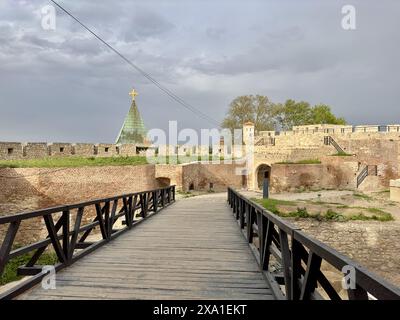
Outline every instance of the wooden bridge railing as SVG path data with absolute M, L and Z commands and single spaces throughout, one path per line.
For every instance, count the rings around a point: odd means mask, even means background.
M 239 224 L 252 248 L 262 270 L 278 298 L 292 300 L 328 299 L 341 300 L 345 297 L 340 296 L 337 287 L 332 285 L 325 268 L 321 268 L 321 264 L 329 265 L 340 272 L 342 278 L 349 279 L 347 289 L 348 299 L 353 300 L 380 299 L 400 299 L 400 289 L 390 284 L 380 277 L 373 274 L 357 263 L 321 242 L 310 237 L 298 228 L 282 219 L 229 187 L 228 192 L 228 201 Z
M 2 274 L 7 263 L 12 259 L 22 255 L 33 253 L 28 263 L 18 268 L 18 275 L 34 275 L 30 279 L 0 295 L 0 299 L 12 298 L 40 282 L 45 275 L 42 271 L 42 266 L 35 265 L 48 246 L 52 246 L 59 262 L 54 266 L 57 271 L 69 265 L 138 224 L 164 207 L 175 201 L 175 186 L 168 187 L 85 202 L 72 205 L 62 206 L 24 213 L 0 217 L 0 227 L 8 226 L 4 239 L 0 247 L 0 275 Z M 14 242 L 20 228 L 21 223 L 27 220 L 38 219 L 39 224 L 42 217 L 48 234 L 46 238 L 15 249 Z M 97 226 L 100 230 L 101 238 L 93 242 L 87 241 L 88 237 Z M 113 227 L 119 219 L 122 226 L 118 229 Z M 84 225 L 83 221 L 90 221 Z

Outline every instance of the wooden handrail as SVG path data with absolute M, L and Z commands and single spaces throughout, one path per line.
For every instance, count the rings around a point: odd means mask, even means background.
M 10 259 L 32 252 L 34 253 L 29 262 L 24 266 L 18 267 L 18 275 L 36 275 L 27 281 L 1 294 L 0 299 L 11 299 L 39 282 L 46 274 L 41 274 L 41 266 L 35 265 L 50 244 L 57 255 L 58 262 L 55 266 L 57 271 L 67 266 L 145 220 L 166 206 L 175 201 L 175 186 L 167 187 L 88 201 L 75 204 L 43 209 L 35 211 L 0 217 L 0 226 L 9 225 L 0 249 L 0 275 L 2 274 L 6 265 Z M 48 234 L 46 238 L 26 245 L 22 247 L 12 250 L 21 222 L 36 218 L 43 218 Z M 101 239 L 94 242 L 89 242 L 85 240 L 96 227 L 100 227 Z M 119 218 L 123 218 L 121 229 L 113 229 L 115 223 Z M 96 216 L 87 216 L 87 208 L 92 208 Z M 92 218 L 91 222 L 82 225 L 83 218 Z M 52 219 L 56 216 L 60 216 L 56 222 Z M 74 215 L 76 219 L 71 219 Z
M 258 204 L 252 201 L 233 189 L 228 187 L 228 202 L 256 257 L 277 298 L 281 298 L 289 300 L 299 300 L 322 299 L 321 290 L 329 299 L 336 300 L 342 299 L 321 268 L 321 264 L 324 260 L 342 273 L 344 265 L 347 269 L 354 271 L 353 283 L 346 289 L 350 300 L 368 299 L 370 295 L 377 299 L 400 299 L 400 288 L 389 283 L 382 278 L 372 273 L 354 261 L 321 242 L 307 235 L 295 226 L 270 212 Z M 272 271 L 271 258 L 272 256 L 280 266 L 283 271 L 278 273 Z M 281 290 L 282 285 L 285 289 Z

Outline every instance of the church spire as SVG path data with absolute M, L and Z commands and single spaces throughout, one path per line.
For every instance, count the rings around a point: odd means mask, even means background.
M 139 94 L 133 89 L 129 94 L 132 98 L 132 102 L 129 110 L 119 134 L 116 141 L 117 144 L 128 144 L 128 143 L 132 144 L 145 143 L 146 141 L 147 131 L 146 129 L 138 108 L 136 104 L 135 97 Z

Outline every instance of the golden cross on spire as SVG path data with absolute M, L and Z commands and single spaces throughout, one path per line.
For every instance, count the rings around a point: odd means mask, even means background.
M 133 89 L 132 90 L 129 94 L 132 98 L 132 102 L 133 101 L 135 100 L 135 96 L 139 94 Z

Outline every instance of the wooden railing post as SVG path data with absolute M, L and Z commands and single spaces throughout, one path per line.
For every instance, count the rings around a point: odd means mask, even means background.
M 242 211 L 239 216 L 239 225 L 241 229 L 243 229 L 245 224 L 245 214 L 247 217 L 249 210 L 250 206 L 246 204 L 245 205 L 245 210 Z
M 109 241 L 111 235 L 109 231 L 110 229 L 110 202 L 108 201 L 107 200 L 104 206 L 104 216 L 105 232 L 107 241 Z
M 56 229 L 54 225 L 54 222 L 51 214 L 48 214 L 43 216 L 49 236 L 50 239 L 58 259 L 61 263 L 65 263 L 67 258 L 64 254 L 63 248 L 60 244 Z
M 306 272 L 303 279 L 303 282 L 300 294 L 300 300 L 310 300 L 311 295 L 315 290 L 317 286 L 317 276 L 319 271 L 320 271 L 322 260 L 322 258 L 310 251 L 308 256 L 307 267 Z
M 255 210 L 252 206 L 249 211 L 249 213 L 247 219 L 247 239 L 249 243 L 252 243 L 253 239 L 253 226 Z
M 20 225 L 20 221 L 14 221 L 16 222 L 11 222 L 9 226 L 6 234 L 0 248 L 0 276 L 3 272 L 5 267 L 9 259 L 9 254 L 11 250 L 16 234 Z
M 242 208 L 243 204 L 242 200 L 239 197 L 238 202 L 238 206 L 237 208 L 235 217 L 237 221 L 239 218 L 240 212 L 242 212 Z
M 291 300 L 299 300 L 300 298 L 300 288 L 299 283 L 301 276 L 301 250 L 300 252 L 301 245 L 295 238 L 294 240 L 294 235 L 292 232 L 292 245 L 291 266 Z
M 62 233 L 63 237 L 62 239 L 63 251 L 67 261 L 69 261 L 70 243 L 69 233 L 70 231 L 70 210 L 66 210 L 62 212 Z
M 82 219 L 84 210 L 84 207 L 79 207 L 81 208 L 78 208 L 76 217 L 74 227 L 73 233 L 71 238 L 69 251 L 68 255 L 68 259 L 70 262 L 73 256 L 79 233 L 79 231 L 81 224 Z
M 279 229 L 279 234 L 281 250 L 282 260 L 283 273 L 284 275 L 285 289 L 286 299 L 290 300 L 292 295 L 291 292 L 291 276 L 290 272 L 291 266 L 291 257 L 289 248 L 288 237 L 286 233 L 281 229 Z
M 273 223 L 269 220 L 268 220 L 266 224 L 265 237 L 261 259 L 260 259 L 262 264 L 261 266 L 262 270 L 266 270 L 266 272 L 269 268 L 269 264 L 271 252 L 270 251 L 270 246 L 272 242 L 273 229 L 274 227 Z
M 146 192 L 143 196 L 144 200 L 143 213 L 143 217 L 144 219 L 147 215 L 149 204 L 149 196 Z
M 162 189 L 161 192 L 161 207 L 163 208 L 165 205 L 165 189 Z
M 158 202 L 158 198 L 157 191 L 153 191 L 152 193 L 153 201 L 153 211 L 156 212 L 157 212 Z

